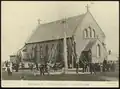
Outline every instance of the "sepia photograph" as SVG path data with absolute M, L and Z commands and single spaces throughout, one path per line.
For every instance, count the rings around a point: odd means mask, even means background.
M 2 87 L 6 87 L 14 86 L 21 87 L 25 86 L 32 87 L 32 86 L 37 87 L 58 86 L 62 87 L 66 86 L 67 87 L 74 86 L 78 87 L 82 86 L 89 87 L 97 86 L 102 87 L 106 86 L 111 87 L 119 87 L 119 2 L 115 1 L 2 1 L 1 4 L 1 77 Z

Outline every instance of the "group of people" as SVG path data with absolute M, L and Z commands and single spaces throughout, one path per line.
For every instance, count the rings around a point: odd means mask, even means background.
M 12 63 L 12 69 L 16 71 L 14 72 L 18 72 L 19 70 L 19 64 L 17 63 Z
M 111 61 L 104 60 L 103 63 L 103 70 L 101 71 L 106 72 L 114 72 L 115 70 L 115 63 Z
M 91 75 L 92 73 L 96 74 L 96 71 L 94 63 L 92 63 L 92 54 L 90 49 L 87 51 L 82 51 L 81 55 L 80 56 L 79 58 L 78 56 L 78 60 L 79 60 L 76 64 L 76 73 L 78 73 L 79 69 L 79 67 L 83 69 L 82 72 L 86 72 L 90 71 Z
M 96 74 L 96 68 L 94 63 L 87 63 L 85 64 L 80 64 L 80 68 L 82 68 L 82 72 L 84 73 L 85 72 L 90 72 L 92 75 L 92 73 Z M 78 73 L 79 69 L 79 64 L 77 64 L 76 67 L 76 73 Z
M 92 61 L 92 54 L 90 49 L 87 51 L 83 51 L 80 56 L 79 59 L 79 63 L 76 63 L 76 70 L 77 74 L 79 70 L 78 71 L 79 67 L 83 69 L 82 72 L 90 72 L 92 75 L 92 73 L 96 74 L 96 72 L 114 72 L 115 70 L 115 63 L 111 61 L 112 62 L 110 62 L 106 60 L 103 61 L 103 63 L 92 63 L 91 59 Z
M 83 72 L 90 72 L 92 75 L 92 73 L 96 74 L 96 72 L 107 72 L 111 71 L 114 72 L 115 70 L 115 63 L 113 62 L 109 62 L 106 60 L 103 61 L 103 63 L 92 63 L 92 55 L 91 50 L 86 51 L 88 52 L 83 51 L 80 56 L 79 58 L 79 62 L 77 63 L 76 64 L 76 71 L 78 74 L 79 68 L 79 67 L 83 68 Z M 60 66 L 62 65 L 57 66 L 59 65 L 55 65 L 52 67 L 46 63 L 47 64 L 40 64 L 31 62 L 31 63 L 28 64 L 30 70 L 33 71 L 34 75 L 36 75 L 36 74 L 39 70 L 39 74 L 41 75 L 45 75 L 46 72 L 49 76 L 50 67 L 51 68 L 53 68 L 53 70 L 57 70 L 57 68 L 60 69 L 57 67 L 63 68 L 64 66 L 65 65 Z M 15 70 L 17 73 L 19 69 L 19 65 L 20 64 L 16 63 L 5 62 L 6 70 L 8 73 L 8 75 L 12 75 L 12 70 Z M 24 68 L 24 63 L 21 63 L 21 68 Z M 63 62 L 62 64 L 64 64 Z
M 53 70 L 55 72 L 58 70 L 63 68 L 64 66 L 64 64 L 62 63 L 59 64 L 55 63 L 56 64 L 46 63 L 41 64 L 35 63 L 29 63 L 28 65 L 30 70 L 34 73 L 35 76 L 39 71 L 40 75 L 45 75 L 46 72 L 49 76 L 50 72 L 50 70 Z
M 115 63 L 111 61 L 112 62 L 110 62 L 106 60 L 104 60 L 103 63 L 91 63 L 93 62 L 89 63 L 90 62 L 86 63 L 83 63 L 85 64 L 81 63 L 81 68 L 83 69 L 82 72 L 90 72 L 92 75 L 92 73 L 96 74 L 96 72 L 114 72 L 115 70 Z M 77 74 L 78 72 L 79 64 L 78 66 L 77 64 L 76 69 Z
M 50 67 L 48 65 L 44 64 L 31 63 L 28 64 L 30 70 L 35 74 L 33 75 L 37 75 L 38 71 L 39 72 L 41 76 L 42 74 L 44 76 L 46 72 L 49 76 L 49 69 Z
M 39 70 L 40 74 L 41 75 L 45 75 L 46 72 L 49 76 L 49 71 L 50 67 L 48 65 L 40 64 L 39 65 L 34 63 L 29 63 L 28 65 L 30 70 L 34 73 L 35 76 L 37 71 L 38 72 Z M 9 62 L 5 62 L 5 71 L 8 72 L 8 76 L 11 76 L 14 69 L 16 73 L 17 71 L 18 73 L 18 71 L 20 67 L 20 65 L 23 70 L 25 68 L 22 62 L 21 65 L 16 63 Z
M 11 62 L 5 61 L 5 71 L 8 72 L 8 76 L 11 76 L 12 74 L 12 63 Z

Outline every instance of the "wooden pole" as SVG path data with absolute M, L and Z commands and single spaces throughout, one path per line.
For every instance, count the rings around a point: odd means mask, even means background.
M 68 68 L 67 55 L 67 49 L 66 36 L 66 32 L 64 32 L 64 58 L 65 64 L 65 68 L 64 72 L 67 73 Z
M 64 55 L 64 66 L 65 64 L 64 69 L 64 74 L 66 74 L 68 69 L 68 65 L 67 54 L 67 46 L 66 33 L 66 19 L 65 19 L 62 21 L 63 25 L 64 29 L 63 27 L 64 33 L 64 37 L 63 41 L 64 45 L 64 53 L 63 51 Z

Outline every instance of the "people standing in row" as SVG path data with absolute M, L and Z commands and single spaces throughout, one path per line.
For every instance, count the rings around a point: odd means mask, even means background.
M 33 68 L 32 67 L 30 64 L 28 64 L 30 69 L 31 69 L 32 73 L 33 71 L 34 76 L 36 76 L 38 71 L 39 71 L 40 76 L 41 75 L 45 75 L 45 71 L 49 76 L 49 69 L 50 69 L 48 65 L 40 64 L 38 64 L 38 70 L 36 65 L 37 64 L 33 64 L 32 62 Z
M 114 72 L 115 70 L 115 63 L 111 61 L 111 62 L 108 61 L 104 59 L 103 63 L 92 63 L 92 53 L 90 49 L 89 48 L 88 55 L 89 56 L 85 55 L 86 51 L 83 51 L 80 56 L 79 59 L 79 63 L 81 68 L 83 68 L 83 72 L 86 72 L 87 67 L 91 68 L 90 69 L 91 74 L 93 71 L 95 75 L 97 70 L 97 72 Z M 78 69 L 76 66 L 76 72 Z M 86 57 L 87 61 L 85 59 Z M 77 63 L 75 64 L 77 65 Z

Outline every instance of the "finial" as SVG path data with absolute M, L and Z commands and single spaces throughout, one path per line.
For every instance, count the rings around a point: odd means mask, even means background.
M 90 8 L 88 4 L 86 5 L 88 6 L 84 6 L 87 8 L 87 13 L 89 11 L 89 7 Z
M 41 20 L 39 19 L 38 19 L 38 23 L 39 25 Z

